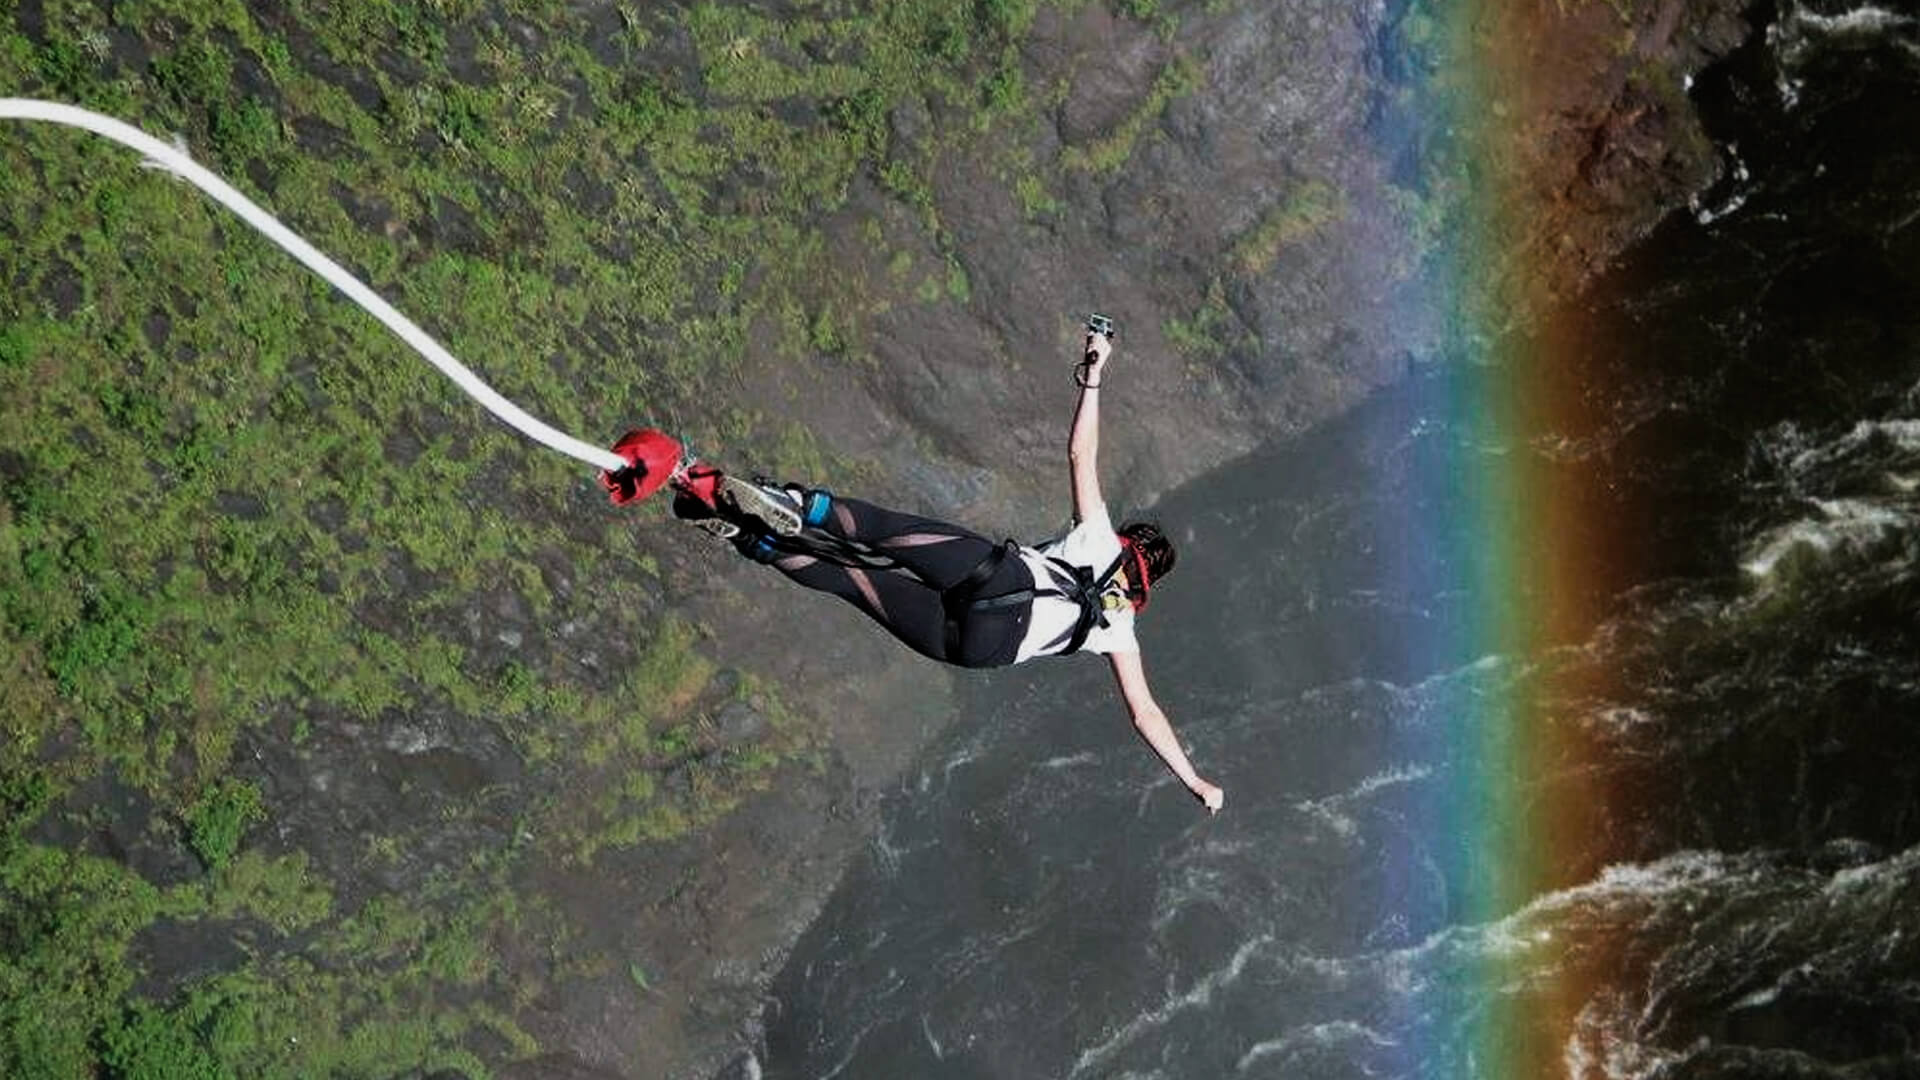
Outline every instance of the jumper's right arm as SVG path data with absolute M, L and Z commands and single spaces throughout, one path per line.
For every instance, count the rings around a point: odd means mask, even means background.
M 1106 515 L 1100 486 L 1097 465 L 1099 417 L 1099 387 L 1104 375 L 1104 366 L 1112 346 L 1107 335 L 1089 331 L 1086 338 L 1086 359 L 1077 369 L 1076 380 L 1081 387 L 1070 436 L 1069 453 L 1075 522 Z

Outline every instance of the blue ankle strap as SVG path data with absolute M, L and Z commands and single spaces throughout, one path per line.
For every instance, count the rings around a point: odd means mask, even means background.
M 771 537 L 753 534 L 743 534 L 737 547 L 741 554 L 751 560 L 763 564 L 771 564 L 780 554 Z
M 814 489 L 808 491 L 803 501 L 803 524 L 808 527 L 817 527 L 823 524 L 831 508 L 832 496 L 827 489 Z

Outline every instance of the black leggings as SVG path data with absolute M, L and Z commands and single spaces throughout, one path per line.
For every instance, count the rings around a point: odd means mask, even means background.
M 1012 664 L 1027 628 L 1031 603 L 977 611 L 960 608 L 957 647 L 950 651 L 944 591 L 962 580 L 1001 545 L 964 527 L 883 508 L 858 500 L 834 496 L 820 531 L 840 539 L 860 542 L 899 565 L 886 570 L 854 568 L 799 552 L 781 552 L 771 564 L 800 585 L 839 596 L 862 610 L 907 646 L 932 659 L 968 667 L 990 667 Z M 1023 561 L 1009 554 L 976 593 L 983 598 L 1032 588 L 1032 578 Z

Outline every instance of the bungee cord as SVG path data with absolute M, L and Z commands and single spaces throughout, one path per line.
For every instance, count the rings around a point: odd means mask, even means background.
M 617 454 L 564 433 L 536 419 L 489 386 L 434 339 L 359 280 L 216 175 L 193 161 L 185 152 L 119 120 L 71 105 L 30 99 L 0 98 L 0 118 L 48 122 L 82 129 L 119 143 L 144 155 L 148 166 L 162 169 L 190 183 L 234 213 L 372 315 L 459 386 L 462 391 L 522 434 L 548 447 L 607 471 L 627 469 L 631 462 Z

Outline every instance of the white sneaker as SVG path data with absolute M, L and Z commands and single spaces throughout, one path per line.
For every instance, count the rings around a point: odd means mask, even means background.
M 765 525 L 768 532 L 777 536 L 795 536 L 802 530 L 802 518 L 798 501 L 785 489 L 746 480 L 727 474 L 721 480 L 716 498 L 722 505 L 739 515 L 756 520 Z

